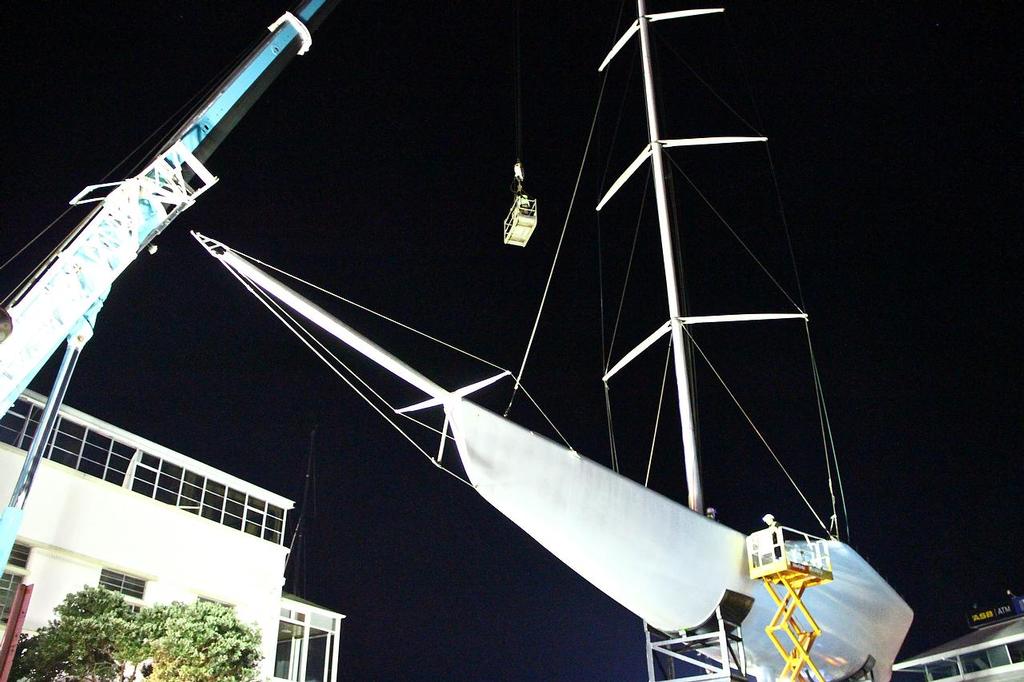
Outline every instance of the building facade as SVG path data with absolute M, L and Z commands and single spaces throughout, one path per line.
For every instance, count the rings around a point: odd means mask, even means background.
M 234 607 L 241 621 L 258 625 L 263 639 L 262 677 L 299 682 L 334 682 L 337 676 L 342 614 L 282 594 L 286 558 L 285 529 L 293 501 L 73 409 L 62 406 L 55 433 L 36 474 L 15 549 L 0 581 L 0 620 L 5 621 L 13 592 L 22 581 L 35 586 L 23 629 L 30 633 L 47 623 L 66 594 L 95 584 L 123 593 L 128 602 L 139 605 L 206 599 Z M 27 391 L 0 421 L 0 491 L 12 491 L 32 439 L 45 399 Z
M 983 609 L 969 615 L 969 621 L 973 623 L 991 621 L 958 638 L 895 664 L 894 668 L 894 679 L 907 681 L 918 680 L 955 682 L 961 680 L 992 682 L 1021 682 L 1024 678 L 1024 599 L 1016 597 L 1005 606 L 1010 617 L 1000 619 L 992 618 L 996 609 Z

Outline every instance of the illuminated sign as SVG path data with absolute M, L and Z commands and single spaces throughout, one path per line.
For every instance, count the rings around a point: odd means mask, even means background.
M 1024 614 L 1024 597 L 1014 597 L 1009 601 L 986 607 L 973 609 L 966 614 L 969 626 L 975 628 L 1012 619 Z

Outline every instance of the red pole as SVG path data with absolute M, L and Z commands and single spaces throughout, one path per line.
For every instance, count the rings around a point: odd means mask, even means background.
M 30 601 L 34 585 L 21 584 L 17 589 L 11 606 L 0 652 L 0 682 L 7 682 L 12 666 L 20 636 Z

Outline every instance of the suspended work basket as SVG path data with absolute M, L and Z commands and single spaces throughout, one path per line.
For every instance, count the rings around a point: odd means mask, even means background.
M 537 200 L 519 192 L 515 196 L 513 204 L 504 222 L 504 243 L 508 245 L 525 246 L 530 238 L 537 224 Z

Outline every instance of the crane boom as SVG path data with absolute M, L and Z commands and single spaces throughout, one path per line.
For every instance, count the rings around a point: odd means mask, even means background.
M 0 329 L 0 414 L 4 414 L 64 340 L 75 338 L 84 344 L 114 281 L 166 226 L 218 180 L 202 165 L 293 56 L 307 51 L 312 35 L 339 0 L 304 0 L 293 13 L 284 13 L 257 47 L 224 79 L 138 174 L 120 182 L 89 186 L 71 200 L 72 204 L 96 203 L 95 207 L 45 262 L 41 264 L 3 306 Z

